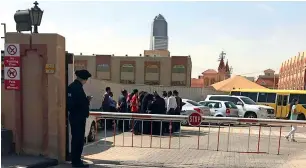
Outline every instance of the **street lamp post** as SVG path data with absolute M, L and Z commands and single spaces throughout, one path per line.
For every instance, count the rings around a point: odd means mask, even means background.
M 32 25 L 34 26 L 34 30 L 33 33 L 38 33 L 38 26 L 40 26 L 44 10 L 43 12 L 38 6 L 38 2 L 36 1 L 33 3 L 35 6 L 31 8 L 29 12 L 30 12 L 30 16 Z

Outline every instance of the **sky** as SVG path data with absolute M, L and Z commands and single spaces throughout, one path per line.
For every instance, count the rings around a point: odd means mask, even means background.
M 264 70 L 270 68 L 278 72 L 282 62 L 306 50 L 306 16 L 304 12 L 306 8 L 306 2 L 198 2 L 179 1 L 175 2 L 142 2 L 138 1 L 128 2 L 84 1 L 39 1 L 39 5 L 44 11 L 41 25 L 38 29 L 40 33 L 57 33 L 66 37 L 66 50 L 75 54 L 113 54 L 117 56 L 139 56 L 145 50 L 149 49 L 151 28 L 154 17 L 159 14 L 163 15 L 168 23 L 169 49 L 172 56 L 185 56 L 190 55 L 192 60 L 192 77 L 196 77 L 207 69 L 218 69 L 218 57 L 222 50 L 227 53 L 226 58 L 233 69 L 233 75 L 255 76 L 262 74 Z M 13 16 L 16 10 L 31 8 L 34 2 L 27 0 L 12 0 L 8 1 L 0 1 L 0 23 L 7 23 L 7 32 L 15 32 L 15 24 Z M 0 49 L 4 48 L 4 40 L 1 40 Z M 1 27 L 0 36 L 4 35 Z

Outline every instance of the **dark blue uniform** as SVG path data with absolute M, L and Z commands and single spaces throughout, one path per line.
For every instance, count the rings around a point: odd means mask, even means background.
M 82 150 L 83 152 L 84 141 L 85 131 L 86 119 L 89 115 L 89 105 L 90 103 L 83 89 L 83 85 L 82 84 L 79 80 L 76 80 L 68 86 L 68 98 L 67 103 L 68 101 L 69 120 L 71 128 L 71 133 L 72 137 L 71 144 L 71 160 L 73 165 L 76 164 L 74 165 L 82 164 L 81 158 Z

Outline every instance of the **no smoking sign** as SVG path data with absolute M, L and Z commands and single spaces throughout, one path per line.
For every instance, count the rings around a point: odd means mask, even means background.
M 20 45 L 18 44 L 5 44 L 5 55 L 3 56 L 18 56 L 19 58 L 20 54 Z

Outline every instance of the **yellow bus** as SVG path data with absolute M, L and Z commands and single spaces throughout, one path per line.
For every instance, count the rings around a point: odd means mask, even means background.
M 299 104 L 297 106 L 297 110 L 300 114 L 298 115 L 298 119 L 301 120 L 305 120 L 306 112 L 306 91 L 304 90 L 282 90 L 262 89 L 235 89 L 230 92 L 230 95 L 246 96 L 250 98 L 259 104 L 267 105 L 273 107 L 275 111 L 276 118 L 286 118 L 286 117 L 290 110 L 290 102 L 295 98 L 299 100 Z

